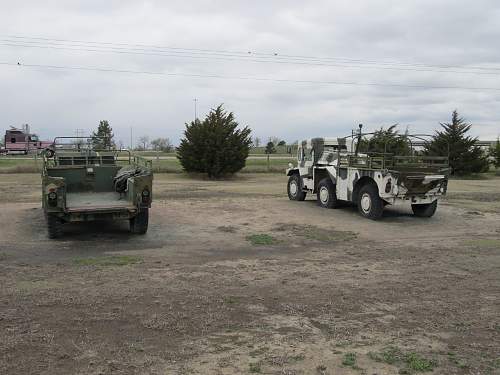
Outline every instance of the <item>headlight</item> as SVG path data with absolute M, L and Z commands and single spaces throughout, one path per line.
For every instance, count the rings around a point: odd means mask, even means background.
M 147 188 L 142 191 L 142 202 L 145 203 L 149 203 L 150 199 L 150 192 Z
M 386 184 L 385 189 L 385 193 L 390 193 L 392 189 L 392 182 L 390 178 L 389 178 L 387 183 Z
M 56 207 L 58 202 L 57 201 L 57 193 L 54 191 L 52 191 L 47 194 L 48 199 L 48 205 L 52 207 Z

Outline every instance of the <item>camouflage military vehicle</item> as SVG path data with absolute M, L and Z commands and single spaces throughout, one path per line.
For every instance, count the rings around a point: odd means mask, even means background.
M 446 193 L 449 167 L 447 157 L 432 157 L 416 155 L 412 147 L 412 155 L 400 156 L 387 153 L 358 153 L 358 146 L 363 136 L 360 129 L 358 134 L 343 138 L 314 138 L 299 143 L 297 155 L 298 164 L 296 168 L 290 164 L 286 172 L 289 177 L 287 191 L 290 200 L 304 201 L 307 193 L 316 194 L 318 205 L 327 208 L 337 208 L 342 201 L 352 202 L 357 205 L 359 213 L 363 216 L 375 220 L 381 217 L 384 207 L 389 204 L 409 202 L 415 215 L 422 217 L 432 217 L 436 211 L 438 199 Z M 421 135 L 405 135 L 406 139 L 422 139 Z
M 42 203 L 47 223 L 49 239 L 61 236 L 63 223 L 109 219 L 113 220 L 126 219 L 130 221 L 130 229 L 132 233 L 145 234 L 148 228 L 148 215 L 152 200 L 152 179 L 151 162 L 137 156 L 133 156 L 128 150 L 96 149 L 92 146 L 91 142 L 83 143 L 80 139 L 76 142 L 60 144 L 70 138 L 58 137 L 50 147 L 42 152 L 43 165 L 42 172 Z

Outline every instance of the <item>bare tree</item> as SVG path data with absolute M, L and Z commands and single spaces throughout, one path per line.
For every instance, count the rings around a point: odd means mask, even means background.
M 279 137 L 273 136 L 271 138 L 270 136 L 268 142 L 272 142 L 275 146 L 279 144 L 281 140 Z
M 168 152 L 172 152 L 174 148 L 172 143 L 169 138 L 157 138 L 153 140 L 152 139 L 151 144 L 152 148 L 156 151 Z
M 147 136 L 141 136 L 138 141 L 138 144 L 137 149 L 141 151 L 144 151 L 148 149 L 149 147 L 149 137 Z
M 254 147 L 259 147 L 261 143 L 261 139 L 258 137 L 254 137 L 253 143 Z

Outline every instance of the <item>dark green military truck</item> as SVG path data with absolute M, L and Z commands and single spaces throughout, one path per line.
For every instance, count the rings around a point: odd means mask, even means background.
M 64 223 L 100 220 L 115 220 L 124 219 L 129 220 L 131 233 L 143 234 L 147 233 L 149 210 L 152 200 L 152 183 L 153 179 L 151 161 L 133 155 L 127 150 L 101 149 L 95 149 L 90 141 L 83 143 L 81 139 L 67 143 L 66 137 L 58 137 L 50 147 L 42 152 L 43 165 L 42 174 L 42 203 L 47 223 L 49 238 L 56 238 L 62 235 L 62 227 Z

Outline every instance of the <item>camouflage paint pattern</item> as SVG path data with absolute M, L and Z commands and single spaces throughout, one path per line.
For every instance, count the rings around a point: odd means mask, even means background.
M 435 167 L 430 164 L 424 164 L 423 158 L 419 158 L 420 163 L 394 165 L 397 158 L 392 158 L 388 156 L 380 157 L 374 157 L 364 154 L 355 155 L 352 151 L 353 146 L 344 138 L 313 138 L 300 142 L 298 149 L 298 167 L 287 169 L 287 175 L 298 174 L 302 177 L 302 183 L 304 190 L 314 193 L 320 180 L 328 176 L 335 185 L 337 199 L 348 201 L 356 201 L 355 193 L 364 182 L 371 181 L 376 183 L 381 198 L 388 203 L 393 204 L 399 201 L 409 200 L 414 204 L 431 203 L 446 193 L 448 176 L 446 165 L 440 164 Z

